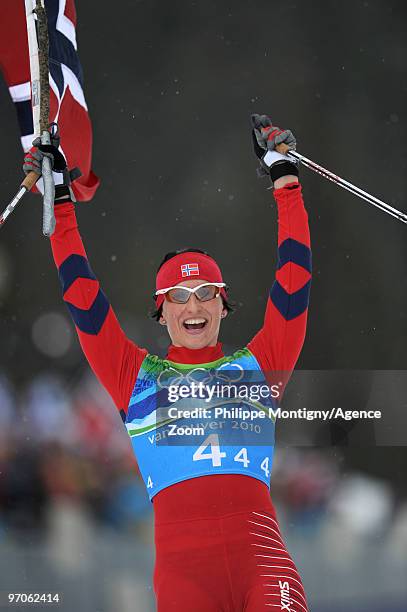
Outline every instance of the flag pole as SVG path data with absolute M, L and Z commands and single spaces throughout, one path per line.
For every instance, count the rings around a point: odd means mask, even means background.
M 27 26 L 30 60 L 34 130 L 35 136 L 40 136 L 42 145 L 51 145 L 51 138 L 49 130 L 49 48 L 47 16 L 43 0 L 25 0 L 26 6 Z M 55 227 L 54 205 L 55 193 L 55 187 L 52 172 L 52 166 L 49 158 L 44 157 L 42 163 L 42 174 L 44 187 L 43 204 L 43 234 L 49 237 L 53 234 Z M 36 18 L 36 28 L 35 25 L 34 14 Z
M 27 30 L 30 62 L 31 86 L 31 96 L 34 132 L 34 137 L 41 137 L 42 144 L 51 144 L 51 139 L 48 127 L 49 121 L 49 73 L 48 28 L 45 8 L 42 0 L 25 0 Z M 42 172 L 44 188 L 43 205 L 43 234 L 50 237 L 53 233 L 55 228 L 54 203 L 55 189 L 50 158 L 44 157 L 42 164 Z M 0 215 L 0 229 L 7 219 L 27 192 L 31 190 L 40 177 L 37 173 L 30 171 L 22 182 L 18 191 L 11 201 Z

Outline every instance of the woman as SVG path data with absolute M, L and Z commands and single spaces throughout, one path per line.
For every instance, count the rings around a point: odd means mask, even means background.
M 221 321 L 230 311 L 226 287 L 217 263 L 205 253 L 194 248 L 168 254 L 158 270 L 156 280 L 156 319 L 167 328 L 171 341 L 165 360 L 151 354 L 126 338 L 88 262 L 78 229 L 66 171 L 65 184 L 56 188 L 56 230 L 50 241 L 63 289 L 63 296 L 75 323 L 81 345 L 94 372 L 113 398 L 130 435 L 142 475 L 153 503 L 155 519 L 156 562 L 154 580 L 158 611 L 223 612 L 250 612 L 273 609 L 300 612 L 308 610 L 301 579 L 282 539 L 268 489 L 273 450 L 273 437 L 253 439 L 241 432 L 233 432 L 232 420 L 210 419 L 210 429 L 200 434 L 172 440 L 169 435 L 173 422 L 169 409 L 178 406 L 205 406 L 206 397 L 187 392 L 175 402 L 170 400 L 169 389 L 181 391 L 181 382 L 189 381 L 189 390 L 203 381 L 225 380 L 236 372 L 249 373 L 250 382 L 268 379 L 272 371 L 292 372 L 305 337 L 311 267 L 310 243 L 307 216 L 303 203 L 296 165 L 274 149 L 281 142 L 295 148 L 295 139 L 289 130 L 281 131 L 265 116 L 254 115 L 252 119 L 255 151 L 274 184 L 274 195 L 277 203 L 279 260 L 275 281 L 270 292 L 263 326 L 244 349 L 225 357 L 218 339 Z M 66 170 L 66 164 L 56 148 L 41 147 L 42 152 L 35 148 L 26 156 L 24 170 L 40 172 L 42 154 L 51 155 L 56 172 Z M 184 412 L 176 422 L 189 422 Z M 271 432 L 269 419 L 263 430 Z M 264 402 L 259 408 L 264 409 L 271 403 Z

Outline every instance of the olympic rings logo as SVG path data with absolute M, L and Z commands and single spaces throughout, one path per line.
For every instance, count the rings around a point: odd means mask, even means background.
M 171 367 L 161 372 L 157 378 L 157 385 L 161 388 L 168 388 L 172 386 L 190 385 L 200 383 L 207 385 L 218 382 L 229 383 L 238 383 L 244 376 L 244 368 L 239 364 L 231 362 L 224 362 L 219 368 L 213 369 L 208 369 L 200 367 L 194 369 L 185 374 Z M 173 376 L 169 375 L 171 371 L 175 374 Z

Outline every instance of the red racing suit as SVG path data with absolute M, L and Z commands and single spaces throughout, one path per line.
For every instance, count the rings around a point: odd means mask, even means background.
M 215 474 L 185 480 L 163 489 L 153 499 L 155 520 L 156 560 L 154 582 L 159 612 L 185 611 L 198 612 L 251 612 L 270 609 L 303 612 L 308 610 L 303 587 L 295 565 L 285 548 L 267 486 L 250 476 L 231 474 Z M 63 288 L 63 298 L 73 318 L 82 348 L 94 372 L 113 399 L 124 420 L 140 366 L 148 353 L 126 337 L 88 262 L 85 250 L 79 233 L 73 203 L 65 203 L 55 207 L 57 223 L 55 232 L 51 239 L 52 250 Z M 272 371 L 292 371 L 298 358 L 305 336 L 311 273 L 311 258 L 308 219 L 303 202 L 300 183 L 292 183 L 274 191 L 278 209 L 278 264 L 274 282 L 269 293 L 263 326 L 247 345 L 265 373 Z M 207 363 L 223 357 L 222 344 L 195 350 L 169 346 L 167 359 L 182 364 Z

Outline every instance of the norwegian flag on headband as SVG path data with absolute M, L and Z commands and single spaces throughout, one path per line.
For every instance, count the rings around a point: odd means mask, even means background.
M 48 21 L 50 66 L 50 121 L 58 122 L 61 138 L 61 149 L 66 157 L 69 168 L 78 166 L 83 175 L 73 183 L 72 187 L 78 201 L 88 201 L 93 197 L 99 184 L 99 179 L 91 170 L 92 130 L 83 89 L 83 75 L 77 52 L 76 33 L 76 13 L 74 0 L 45 0 Z M 2 0 L 0 26 L 0 66 L 16 108 L 21 134 L 21 140 L 24 152 L 32 146 L 33 134 L 33 123 L 31 105 L 30 71 L 24 0 Z M 54 173 L 55 184 L 62 183 L 62 174 Z M 41 180 L 37 183 L 41 190 Z
M 181 273 L 182 277 L 192 276 L 199 275 L 199 267 L 197 263 L 192 263 L 190 264 L 185 264 L 181 265 Z

